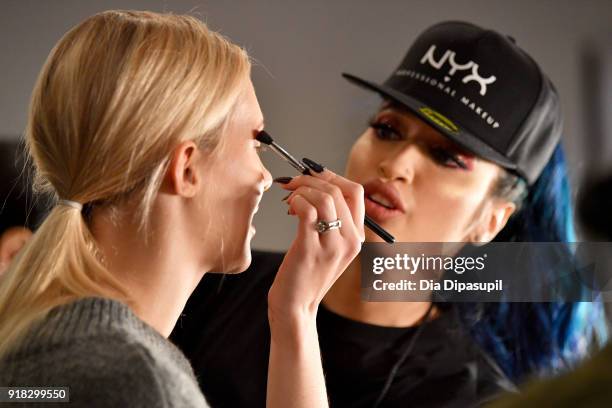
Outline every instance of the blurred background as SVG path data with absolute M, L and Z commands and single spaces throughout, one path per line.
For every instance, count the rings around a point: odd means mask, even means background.
M 256 1 L 207 1 L 187 0 L 165 1 L 126 0 L 104 1 L 66 1 L 1 0 L 0 5 L 0 145 L 13 144 L 21 138 L 26 122 L 29 97 L 37 75 L 52 47 L 67 30 L 88 16 L 105 9 L 143 9 L 192 14 L 246 48 L 255 61 L 252 77 L 270 134 L 298 158 L 309 157 L 342 174 L 348 152 L 353 142 L 363 131 L 379 103 L 376 96 L 350 85 L 340 77 L 340 72 L 348 72 L 376 81 L 383 81 L 396 67 L 415 37 L 428 26 L 443 20 L 464 20 L 511 35 L 539 64 L 552 80 L 560 93 L 565 121 L 564 143 L 569 161 L 571 180 L 576 198 L 590 181 L 612 172 L 612 61 L 612 0 L 559 1 L 514 0 L 378 1 L 319 0 L 303 1 L 262 0 Z M 285 250 L 294 236 L 295 220 L 286 214 L 286 206 L 280 202 L 284 192 L 275 185 L 265 196 L 255 220 L 257 232 L 253 242 L 253 248 Z M 274 177 L 295 175 L 293 169 L 270 153 L 264 153 L 264 162 Z M 12 162 L 10 149 L 0 149 L 0 164 Z M 0 173 L 2 191 L 13 181 Z M 588 231 L 582 231 L 581 238 L 588 238 Z

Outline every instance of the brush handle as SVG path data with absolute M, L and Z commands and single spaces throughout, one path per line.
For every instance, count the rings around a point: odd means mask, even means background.
M 387 243 L 395 243 L 395 238 L 383 228 L 379 225 L 366 214 L 364 220 L 364 225 L 367 227 L 380 237 Z M 309 169 L 305 169 L 301 174 L 307 175 L 311 175 Z
M 395 238 L 384 229 L 380 226 L 367 215 L 365 215 L 365 217 L 364 224 L 380 237 L 386 242 L 389 243 L 393 243 L 395 242 Z

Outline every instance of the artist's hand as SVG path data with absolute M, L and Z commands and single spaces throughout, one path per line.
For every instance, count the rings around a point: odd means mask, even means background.
M 322 170 L 315 165 L 311 172 L 313 176 L 305 175 L 295 177 L 288 183 L 279 185 L 285 189 L 292 192 L 286 201 L 289 205 L 289 213 L 298 217 L 299 221 L 297 235 L 286 255 L 269 292 L 269 314 L 271 326 L 279 324 L 291 324 L 302 318 L 315 318 L 318 307 L 322 299 L 337 279 L 359 252 L 364 239 L 364 193 L 361 185 L 338 175 L 326 169 L 318 173 L 314 169 Z M 340 218 L 342 224 L 341 228 L 319 233 L 315 226 L 319 220 L 332 221 Z
M 267 395 L 267 406 L 271 408 L 290 406 L 298 408 L 329 407 L 321 360 L 316 325 L 316 314 L 320 303 L 329 289 L 358 253 L 364 240 L 364 194 L 362 186 L 321 168 L 315 163 L 307 163 L 312 170 L 312 176 L 298 176 L 281 186 L 293 193 L 287 198 L 290 214 L 297 216 L 299 221 L 297 235 L 290 247 L 279 269 L 268 295 L 268 312 L 271 334 Z M 315 226 L 318 221 L 333 221 L 341 219 L 341 228 L 319 233 Z

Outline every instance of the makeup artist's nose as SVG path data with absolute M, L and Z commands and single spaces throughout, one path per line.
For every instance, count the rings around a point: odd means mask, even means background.
M 414 178 L 416 164 L 420 158 L 420 153 L 418 149 L 414 144 L 410 143 L 395 150 L 389 153 L 389 155 L 380 162 L 378 166 L 378 173 L 384 178 L 390 180 L 400 180 L 411 184 Z

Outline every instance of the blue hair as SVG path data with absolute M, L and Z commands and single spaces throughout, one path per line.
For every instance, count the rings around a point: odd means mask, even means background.
M 471 303 L 457 304 L 460 318 L 480 345 L 497 363 L 509 378 L 518 383 L 530 375 L 554 373 L 569 367 L 586 355 L 596 338 L 602 342 L 606 342 L 606 325 L 601 302 L 571 302 L 517 303 L 507 302 L 503 303 Z M 507 224 L 494 240 L 500 242 L 561 242 L 570 243 L 576 240 L 573 219 L 573 211 L 563 149 L 559 144 L 538 179 L 529 189 L 518 211 L 509 219 Z M 559 274 L 554 270 L 546 270 L 542 273 Z

